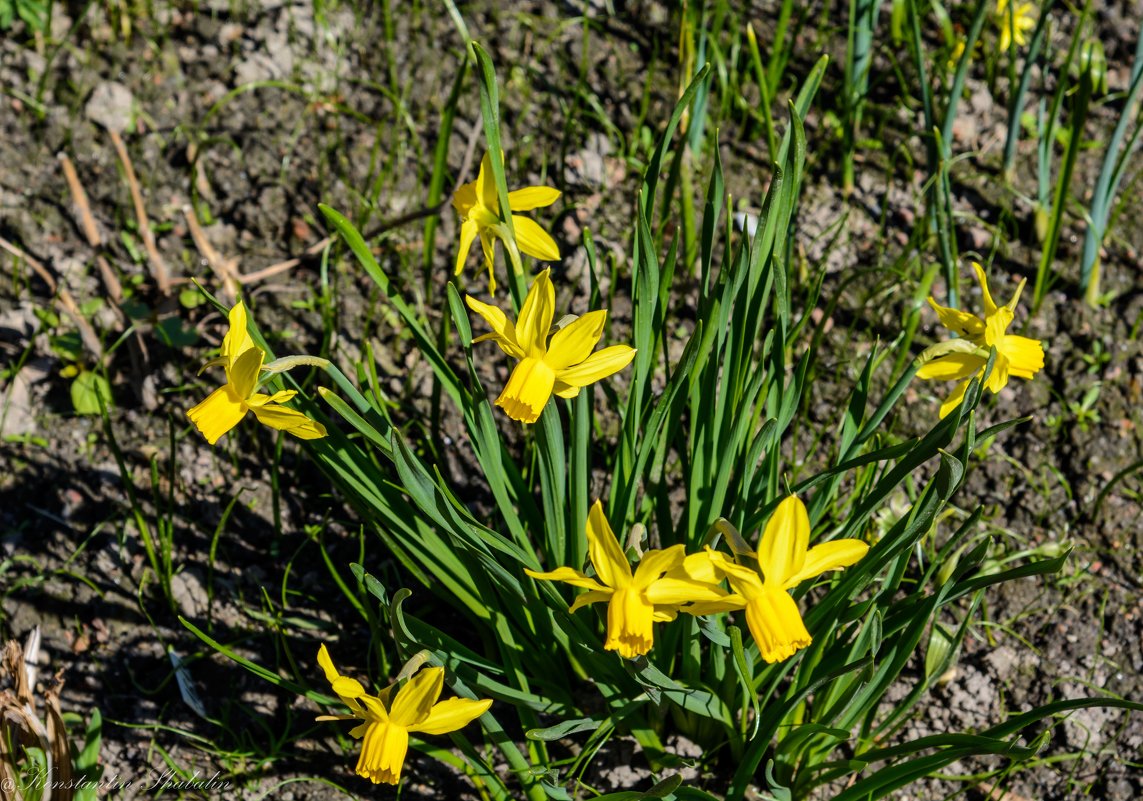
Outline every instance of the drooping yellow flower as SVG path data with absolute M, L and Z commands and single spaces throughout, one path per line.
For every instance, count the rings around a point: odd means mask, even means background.
M 272 428 L 283 431 L 303 439 L 314 439 L 326 436 L 326 430 L 321 424 L 292 409 L 280 405 L 298 394 L 293 390 L 285 390 L 269 395 L 256 392 L 265 354 L 252 340 L 247 329 L 247 315 L 243 304 L 240 300 L 229 312 L 229 329 L 223 341 L 221 356 L 205 366 L 223 365 L 228 382 L 187 412 L 187 416 L 211 445 L 238 424 L 248 411 L 253 412 L 259 421 Z
M 940 407 L 940 418 L 944 417 L 961 403 L 971 379 L 982 375 L 988 359 L 990 346 L 996 348 L 997 356 L 986 386 L 995 394 L 1006 386 L 1010 376 L 1030 380 L 1044 365 L 1043 347 L 1040 341 L 1006 332 L 1014 317 L 1014 310 L 1026 281 L 1021 281 L 1009 303 L 998 307 L 991 296 L 983 267 L 974 261 L 973 267 L 982 289 L 985 315 L 983 319 L 969 313 L 939 305 L 932 296 L 928 300 L 943 325 L 962 337 L 964 345 L 958 350 L 949 350 L 949 342 L 926 351 L 941 354 L 925 362 L 917 371 L 917 377 L 928 380 L 959 380 L 957 387 Z
M 581 388 L 621 370 L 633 359 L 636 350 L 626 345 L 616 345 L 591 353 L 603 333 L 607 310 L 589 312 L 566 325 L 548 339 L 554 315 L 555 295 L 549 270 L 544 270 L 535 279 L 521 308 L 515 326 L 501 309 L 466 296 L 466 304 L 487 322 L 493 332 L 476 338 L 474 342 L 493 340 L 506 353 L 519 361 L 496 402 L 512 419 L 530 424 L 536 421 L 553 393 L 564 398 L 576 398 Z
M 758 569 L 737 563 L 720 552 L 709 551 L 712 565 L 728 579 L 733 593 L 718 601 L 695 603 L 691 614 L 708 614 L 735 609 L 744 609 L 747 625 L 765 661 L 771 663 L 783 661 L 812 642 L 796 603 L 788 592 L 804 581 L 828 571 L 850 566 L 864 557 L 868 550 L 867 543 L 852 539 L 834 540 L 809 547 L 810 525 L 805 505 L 792 494 L 781 502 L 766 525 L 756 555 Z
M 590 511 L 586 527 L 589 556 L 596 573 L 596 579 L 570 567 L 561 567 L 549 572 L 525 571 L 531 578 L 565 582 L 588 591 L 576 597 L 570 608 L 572 613 L 584 606 L 606 601 L 608 605 L 605 649 L 617 651 L 622 657 L 630 659 L 649 652 L 653 644 L 653 623 L 674 620 L 679 611 L 689 612 L 688 603 L 699 601 L 713 601 L 727 595 L 716 583 L 698 580 L 692 577 L 702 568 L 687 569 L 687 560 L 708 561 L 706 554 L 685 555 L 684 545 L 678 544 L 664 550 L 649 550 L 643 554 L 634 572 L 604 514 L 601 502 L 597 500 Z
M 1013 3 L 1010 5 L 1009 0 L 997 0 L 998 23 L 1000 31 L 999 36 L 999 46 L 1001 53 L 1009 50 L 1013 42 L 1022 48 L 1028 44 L 1027 33 L 1036 27 L 1036 5 L 1032 2 Z
M 318 661 L 334 691 L 353 714 L 343 715 L 319 716 L 318 721 L 357 719 L 364 721 L 348 733 L 356 739 L 363 739 L 362 749 L 356 768 L 357 774 L 374 782 L 397 785 L 408 747 L 408 733 L 443 734 L 460 729 L 487 711 L 493 701 L 453 698 L 437 703 L 443 687 L 444 668 L 430 667 L 421 670 L 396 692 L 392 684 L 377 696 L 368 695 L 358 681 L 341 675 L 334 666 L 324 644 L 319 648 Z
M 493 271 L 495 240 L 500 239 L 510 251 L 514 269 L 518 269 L 518 257 L 515 248 L 541 261 L 555 261 L 560 259 L 559 249 L 553 238 L 537 223 L 530 218 L 513 214 L 512 219 L 515 241 L 500 218 L 498 194 L 492 172 L 490 156 L 485 152 L 476 180 L 458 187 L 451 202 L 461 218 L 460 245 L 455 266 L 455 273 L 460 275 L 474 240 L 479 236 L 488 272 L 490 293 L 494 293 L 496 284 Z M 514 212 L 531 210 L 552 205 L 562 195 L 558 190 L 544 186 L 533 186 L 508 192 L 509 209 Z

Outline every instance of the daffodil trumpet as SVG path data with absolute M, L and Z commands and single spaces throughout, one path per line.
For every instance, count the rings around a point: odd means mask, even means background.
M 607 631 L 604 648 L 618 653 L 629 660 L 645 654 L 653 647 L 654 623 L 673 620 L 679 612 L 690 612 L 690 603 L 701 601 L 715 601 L 727 595 L 710 569 L 703 565 L 710 558 L 704 553 L 687 555 L 681 543 L 663 550 L 653 549 L 642 554 L 634 572 L 604 514 L 601 502 L 597 500 L 590 510 L 586 526 L 586 535 L 590 560 L 595 572 L 594 578 L 569 566 L 546 572 L 524 570 L 533 579 L 563 582 L 588 590 L 575 598 L 568 611 L 573 612 L 589 604 L 607 602 Z M 709 581 L 701 579 L 704 573 L 711 577 Z
M 575 398 L 581 389 L 624 368 L 634 358 L 635 350 L 627 345 L 615 345 L 591 352 L 602 336 L 607 314 L 606 310 L 592 311 L 572 320 L 551 334 L 555 302 L 555 291 L 550 279 L 550 270 L 543 270 L 532 283 L 514 324 L 500 308 L 466 296 L 467 305 L 487 322 L 492 332 L 475 338 L 473 343 L 490 340 L 518 361 L 496 403 L 510 418 L 529 424 L 536 422 L 553 394 L 566 398 Z
M 708 549 L 711 567 L 729 581 L 731 593 L 722 599 L 706 602 L 695 602 L 688 611 L 699 616 L 732 610 L 744 610 L 747 625 L 764 660 L 769 663 L 784 661 L 813 642 L 790 591 L 805 581 L 829 571 L 851 566 L 868 553 L 868 544 L 854 539 L 839 539 L 809 547 L 810 523 L 805 506 L 794 494 L 780 502 L 764 529 L 757 553 L 740 555 L 736 561 L 719 552 Z
M 362 740 L 362 748 L 356 767 L 356 773 L 374 783 L 398 784 L 407 752 L 410 733 L 433 735 L 456 731 L 474 720 L 488 710 L 493 701 L 452 698 L 438 702 L 443 686 L 445 670 L 440 667 L 421 668 L 402 685 L 391 684 L 376 695 L 369 695 L 357 680 L 342 675 L 337 671 L 324 644 L 319 647 L 318 660 L 333 690 L 352 714 L 325 715 L 317 717 L 317 721 L 356 720 L 363 721 L 349 732 L 351 737 Z

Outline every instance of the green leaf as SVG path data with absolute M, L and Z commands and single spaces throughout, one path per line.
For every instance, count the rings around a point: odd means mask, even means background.
M 100 415 L 103 409 L 109 409 L 112 405 L 112 397 L 109 383 L 100 375 L 91 371 L 82 371 L 71 385 L 71 398 L 76 413 L 83 415 Z

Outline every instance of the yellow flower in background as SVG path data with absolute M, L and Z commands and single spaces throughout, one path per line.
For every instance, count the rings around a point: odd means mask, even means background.
M 1007 329 L 1014 318 L 1014 311 L 1026 280 L 1021 280 L 1010 302 L 998 307 L 991 296 L 983 267 L 974 261 L 973 267 L 982 289 L 985 315 L 983 319 L 966 312 L 941 306 L 931 297 L 927 300 L 938 315 L 941 324 L 963 338 L 964 347 L 952 351 L 947 347 L 955 343 L 944 343 L 926 351 L 940 353 L 926 362 L 917 370 L 917 377 L 928 380 L 960 380 L 959 384 L 940 407 L 940 418 L 944 417 L 961 403 L 972 378 L 982 376 L 989 356 L 989 348 L 995 347 L 997 356 L 986 386 L 995 394 L 1006 386 L 1010 376 L 1030 380 L 1044 365 L 1043 347 L 1040 341 L 1022 336 L 1007 334 Z
M 460 245 L 455 266 L 455 273 L 460 275 L 474 240 L 479 237 L 488 271 L 490 293 L 494 293 L 496 284 L 493 272 L 495 240 L 501 239 L 510 252 L 514 269 L 519 270 L 517 249 L 541 261 L 557 261 L 560 257 L 558 247 L 554 240 L 540 225 L 530 218 L 512 214 L 512 223 L 515 234 L 515 241 L 500 218 L 498 194 L 492 172 L 490 156 L 485 152 L 476 180 L 463 185 L 455 192 L 452 203 L 461 218 Z M 511 212 L 526 211 L 552 205 L 562 195 L 558 190 L 544 186 L 532 186 L 507 193 Z
M 998 22 L 1000 30 L 999 37 L 999 48 L 1002 53 L 1009 50 L 1013 42 L 1022 48 L 1028 44 L 1027 33 L 1036 27 L 1036 5 L 1032 2 L 1013 3 L 1010 5 L 1009 0 L 998 0 L 997 5 Z
M 681 544 L 662 550 L 650 550 L 643 554 L 634 572 L 603 512 L 602 503 L 597 500 L 590 510 L 586 530 L 590 561 L 595 569 L 596 579 L 567 566 L 548 572 L 525 571 L 530 577 L 541 580 L 560 581 L 589 590 L 576 597 L 570 608 L 572 613 L 584 606 L 607 601 L 607 634 L 604 647 L 630 659 L 649 652 L 653 644 L 653 623 L 674 620 L 679 611 L 690 612 L 685 605 L 697 601 L 713 601 L 727 595 L 717 584 L 692 578 L 702 570 L 686 562 L 710 561 L 706 553 L 687 556 Z
M 581 388 L 621 370 L 632 360 L 636 351 L 627 345 L 614 345 L 592 353 L 602 334 L 607 314 L 606 310 L 593 311 L 575 319 L 548 338 L 554 316 L 555 296 L 549 270 L 544 270 L 535 279 L 521 308 L 515 326 L 501 309 L 466 296 L 466 304 L 487 322 L 493 332 L 476 338 L 474 342 L 493 340 L 506 353 L 519 361 L 496 402 L 510 418 L 530 424 L 536 421 L 553 393 L 564 398 L 576 398 Z
M 303 439 L 314 439 L 326 436 L 326 430 L 321 424 L 292 409 L 280 405 L 298 394 L 293 390 L 285 390 L 268 395 L 255 392 L 262 369 L 265 353 L 253 343 L 247 329 L 247 316 L 244 304 L 240 300 L 229 312 L 229 329 L 224 339 L 220 357 L 208 363 L 204 368 L 216 365 L 224 366 L 227 383 L 213 392 L 203 401 L 188 411 L 186 415 L 211 445 L 237 425 L 248 412 L 253 412 L 259 421 L 272 428 L 283 431 Z
M 318 721 L 357 719 L 364 721 L 348 733 L 356 739 L 363 739 L 362 749 L 356 768 L 357 774 L 376 783 L 398 784 L 408 745 L 409 733 L 442 734 L 460 729 L 487 711 L 493 701 L 453 698 L 437 703 L 443 687 L 444 669 L 438 666 L 422 669 L 395 692 L 392 684 L 377 696 L 368 695 L 358 681 L 341 675 L 334 666 L 326 648 L 323 644 L 318 651 L 318 661 L 334 691 L 353 714 L 318 716 Z
M 691 614 L 709 614 L 735 609 L 744 609 L 747 625 L 765 661 L 771 663 L 783 661 L 811 643 L 812 639 L 805 626 L 796 603 L 788 592 L 802 582 L 828 571 L 848 567 L 863 558 L 868 550 L 868 544 L 854 539 L 834 540 L 809 547 L 810 525 L 805 505 L 793 494 L 781 502 L 766 525 L 755 555 L 759 569 L 736 563 L 722 553 L 710 551 L 711 564 L 729 580 L 732 594 L 718 601 L 695 603 Z

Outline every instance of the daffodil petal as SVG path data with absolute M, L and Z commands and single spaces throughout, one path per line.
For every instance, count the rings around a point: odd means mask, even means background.
M 796 495 L 790 495 L 781 502 L 767 523 L 760 541 L 757 557 L 766 585 L 783 586 L 788 578 L 801 570 L 805 559 L 810 533 L 810 523 L 805 506 Z
M 939 413 L 939 417 L 943 419 L 952 411 L 962 403 L 971 379 L 967 378 L 960 383 L 956 387 L 941 405 Z
M 482 158 L 480 167 L 475 184 L 475 193 L 479 202 L 495 215 L 498 211 L 499 207 L 498 195 L 489 152 L 485 152 Z
M 970 313 L 938 304 L 934 298 L 929 297 L 928 302 L 930 306 L 936 313 L 941 324 L 958 335 L 974 339 L 982 337 L 985 329 L 984 323 L 981 319 Z
M 601 501 L 597 500 L 590 509 L 586 527 L 586 534 L 591 562 L 602 583 L 611 588 L 625 587 L 632 582 L 632 570 L 604 513 Z
M 479 337 L 475 341 L 481 341 L 486 338 L 492 338 L 505 353 L 517 359 L 523 359 L 526 354 L 519 344 L 517 339 L 516 328 L 502 309 L 480 301 L 469 295 L 465 300 L 469 308 L 482 317 L 492 330 L 492 334 Z
M 599 310 L 586 313 L 553 335 L 548 346 L 545 362 L 557 372 L 581 363 L 588 358 L 601 336 L 606 322 L 607 310 Z
M 684 578 L 664 577 L 653 582 L 645 591 L 647 597 L 654 605 L 680 605 L 700 601 L 716 601 L 725 597 L 729 593 L 716 585 Z
M 986 359 L 971 353 L 951 353 L 932 360 L 921 366 L 916 373 L 917 378 L 929 380 L 959 380 L 976 374 L 986 363 Z
M 205 437 L 209 444 L 213 445 L 225 434 L 240 422 L 247 411 L 246 407 L 236 395 L 231 386 L 227 384 L 217 389 L 201 402 L 187 411 L 187 417 Z
M 237 396 L 244 399 L 254 393 L 264 358 L 264 353 L 260 348 L 252 347 L 237 356 L 226 371 L 228 380 Z
M 463 269 L 472 245 L 479 232 L 479 228 L 476 222 L 472 220 L 466 220 L 461 224 L 460 231 L 460 242 L 455 264 L 455 274 L 461 274 Z
M 582 387 L 600 380 L 617 372 L 627 366 L 635 356 L 636 350 L 626 345 L 615 345 L 600 350 L 592 354 L 580 364 L 565 368 L 557 372 L 557 380 L 569 386 Z
M 631 586 L 625 586 L 612 595 L 608 605 L 608 622 L 607 635 L 604 646 L 606 650 L 616 650 L 624 658 L 631 659 L 648 652 L 653 644 L 654 608 L 640 591 Z
M 462 184 L 455 192 L 452 199 L 452 204 L 455 210 L 463 217 L 467 217 L 468 213 L 475 205 L 477 201 L 476 186 L 476 181 Z
M 508 198 L 511 211 L 527 211 L 552 205 L 561 197 L 561 191 L 545 186 L 532 186 L 508 192 Z
M 317 658 L 319 666 L 322 668 L 327 680 L 332 684 L 336 679 L 340 678 L 340 674 L 334 665 L 325 645 L 321 643 Z
M 825 572 L 846 567 L 856 563 L 867 554 L 869 547 L 866 543 L 855 539 L 840 539 L 814 545 L 807 553 L 806 558 L 801 570 L 789 578 L 784 585 L 786 589 L 792 589 L 805 580 L 818 576 Z
M 322 438 L 328 435 L 323 425 L 315 421 L 298 411 L 274 404 L 267 404 L 259 406 L 251 406 L 250 409 L 261 423 L 276 430 L 281 430 L 298 438 L 308 440 Z
M 632 584 L 641 589 L 645 589 L 667 572 L 682 565 L 685 558 L 685 547 L 680 543 L 663 550 L 653 549 L 644 553 L 637 566 L 632 579 Z
M 737 593 L 733 593 L 722 597 L 718 600 L 712 601 L 697 601 L 680 608 L 680 611 L 696 616 L 703 616 L 723 613 L 729 611 L 740 610 L 746 607 L 747 603 L 745 597 Z
M 592 604 L 602 602 L 609 602 L 614 591 L 610 589 L 602 589 L 600 590 L 590 590 L 577 596 L 573 601 L 569 608 L 569 613 L 573 613 L 579 609 Z
M 561 257 L 557 244 L 550 234 L 536 222 L 528 217 L 513 215 L 513 226 L 517 243 L 521 251 L 541 261 L 559 261 Z
M 539 580 L 557 581 L 594 591 L 610 591 L 594 579 L 587 576 L 581 572 L 569 567 L 561 567 L 552 571 L 544 572 L 538 572 L 527 569 L 523 570 L 529 577 Z
M 987 277 L 983 268 L 979 263 L 973 261 L 972 266 L 982 290 L 985 315 L 985 319 L 995 314 L 998 308 L 993 299 L 989 287 Z
M 222 356 L 231 366 L 238 357 L 255 346 L 248 332 L 248 318 L 246 308 L 240 299 L 231 309 L 228 315 L 229 328 L 224 338 L 222 348 Z
M 421 670 L 399 689 L 390 709 L 390 719 L 394 724 L 407 728 L 425 721 L 443 689 L 444 669 L 440 667 L 429 667 Z
M 522 305 L 516 325 L 517 339 L 520 346 L 532 356 L 538 358 L 543 357 L 547 349 L 546 343 L 554 315 L 555 293 L 550 277 L 550 269 L 546 269 L 536 276 Z
M 374 783 L 398 784 L 408 746 L 408 732 L 406 728 L 388 723 L 376 723 L 367 727 L 362 744 L 362 749 L 356 769 L 357 774 L 368 779 Z
M 462 728 L 486 712 L 492 703 L 492 699 L 476 700 L 460 698 L 451 698 L 434 705 L 425 720 L 409 728 L 409 731 L 432 735 L 448 733 Z
M 280 390 L 271 395 L 255 393 L 246 398 L 247 405 L 251 407 L 263 406 L 269 404 L 283 403 L 291 400 L 298 394 L 296 390 Z
M 555 383 L 553 393 L 562 398 L 569 399 L 577 397 L 581 391 L 581 387 L 569 385 L 557 379 Z

